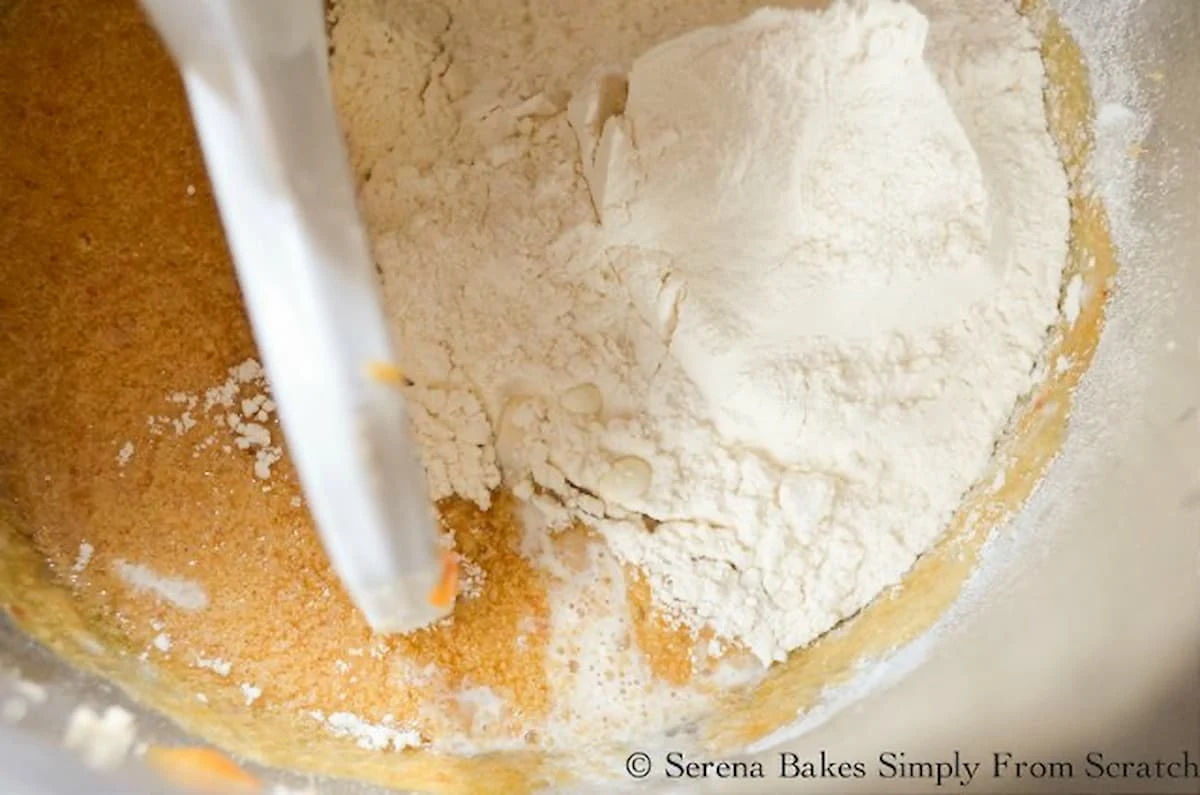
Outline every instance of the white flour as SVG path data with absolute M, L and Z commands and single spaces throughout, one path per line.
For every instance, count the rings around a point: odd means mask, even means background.
M 188 611 L 204 610 L 209 604 L 209 597 L 201 585 L 190 580 L 160 575 L 144 565 L 132 563 L 117 558 L 112 565 L 113 570 L 134 592 L 151 594 L 174 607 Z
M 330 731 L 337 736 L 353 738 L 359 747 L 368 750 L 385 750 L 390 748 L 398 751 L 406 748 L 419 746 L 421 742 L 420 734 L 415 730 L 397 727 L 391 716 L 387 716 L 378 724 L 372 724 L 351 713 L 337 712 L 326 716 L 322 711 L 312 711 L 309 716 L 318 722 L 325 724 Z
M 458 494 L 485 506 L 501 478 L 557 525 L 580 519 L 598 529 L 620 559 L 643 567 L 659 602 L 693 625 L 707 625 L 769 662 L 815 637 L 896 581 L 937 535 L 986 464 L 1017 399 L 1027 390 L 1056 307 L 1066 248 L 1066 183 L 1042 114 L 1043 73 L 1036 40 L 1012 6 L 991 0 L 918 2 L 931 26 L 905 5 L 883 2 L 842 5 L 820 16 L 769 10 L 731 29 L 704 31 L 649 49 L 701 25 L 734 23 L 756 3 L 598 0 L 563 13 L 547 8 L 343 0 L 335 10 L 333 73 L 404 368 L 417 385 L 408 392 L 435 497 Z
M 262 481 L 270 479 L 272 466 L 282 458 L 282 447 L 274 442 L 269 426 L 273 421 L 276 405 L 269 396 L 265 372 L 255 359 L 247 359 L 229 369 L 225 381 L 206 390 L 203 395 L 177 391 L 167 397 L 180 413 L 175 416 L 168 414 L 151 415 L 148 419 L 149 433 L 154 436 L 162 436 L 169 427 L 180 437 L 189 435 L 204 422 L 209 422 L 218 429 L 227 429 L 230 443 L 223 443 L 226 434 L 210 433 L 194 443 L 191 455 L 197 459 L 204 450 L 219 444 L 226 453 L 235 449 L 254 453 L 253 474 Z M 118 455 L 118 466 L 125 467 L 133 456 L 133 442 L 126 442 Z

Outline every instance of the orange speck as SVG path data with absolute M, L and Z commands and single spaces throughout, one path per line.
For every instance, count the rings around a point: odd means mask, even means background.
M 375 361 L 371 361 L 367 363 L 366 369 L 368 377 L 378 382 L 395 385 L 400 384 L 407 384 L 411 383 L 399 368 L 389 362 Z
M 442 576 L 439 584 L 432 589 L 428 597 L 429 602 L 434 606 L 441 608 L 450 606 L 454 602 L 457 592 L 458 568 L 457 556 L 453 553 L 447 551 L 443 556 L 443 565 Z
M 227 756 L 212 748 L 155 746 L 148 749 L 145 757 L 148 764 L 172 784 L 188 790 L 216 793 L 260 793 L 263 785 L 258 779 L 243 770 Z

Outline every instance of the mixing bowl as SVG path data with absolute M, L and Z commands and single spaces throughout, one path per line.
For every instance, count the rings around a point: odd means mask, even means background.
M 623 750 L 609 761 L 615 785 L 698 791 L 929 791 L 931 780 L 886 776 L 885 754 L 916 760 L 977 760 L 985 763 L 970 786 L 977 791 L 1198 791 L 1200 779 L 1143 781 L 1107 775 L 1087 778 L 1089 753 L 1110 761 L 1200 757 L 1200 317 L 1200 49 L 1200 4 L 1192 0 L 1056 0 L 1064 26 L 1046 21 L 1046 58 L 1055 88 L 1056 129 L 1074 176 L 1075 268 L 1086 286 L 1078 320 L 1058 342 L 1074 364 L 1055 373 L 1028 409 L 1022 468 L 976 500 L 946 541 L 923 559 L 901 590 L 785 664 L 749 697 L 732 699 L 700 731 L 716 754 L 743 747 L 772 776 L 766 781 L 669 777 L 671 746 Z M 17 704 L 0 725 L 0 781 L 5 792 L 169 792 L 169 787 L 135 760 L 115 772 L 95 773 L 59 745 L 74 708 L 122 704 L 135 714 L 141 743 L 199 743 L 160 713 L 193 715 L 194 694 L 154 678 L 90 624 L 61 589 L 48 586 L 27 541 L 39 523 L 159 522 L 163 533 L 200 501 L 183 456 L 160 455 L 152 474 L 126 484 L 109 471 L 116 429 L 145 421 L 146 407 L 168 385 L 218 373 L 253 352 L 174 72 L 131 2 L 0 2 L 0 57 L 7 58 L 2 103 L 0 194 L 5 202 L 0 267 L 0 526 L 0 599 L 8 609 L 0 629 L 0 705 Z M 501 757 L 447 761 L 394 780 L 432 788 L 497 791 L 558 780 L 556 769 L 530 772 Z M 864 777 L 778 780 L 782 755 L 863 763 Z M 366 785 L 249 764 L 264 780 L 331 793 L 374 791 Z M 207 728 L 213 739 L 231 745 L 263 727 L 244 715 Z M 322 770 L 347 777 L 361 761 L 353 750 Z M 136 512 L 125 511 L 130 487 L 154 502 Z M 259 741 L 257 757 L 278 761 L 287 751 Z M 1053 762 L 1073 762 L 1075 778 L 1062 777 Z M 136 702 L 104 677 L 137 689 Z M 1004 509 L 1034 493 L 1014 517 Z M 635 782 L 647 761 L 649 782 Z

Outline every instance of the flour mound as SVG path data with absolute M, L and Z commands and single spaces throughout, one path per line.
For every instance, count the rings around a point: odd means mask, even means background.
M 334 77 L 389 309 L 434 494 L 456 494 L 484 506 L 501 481 L 538 516 L 530 535 L 580 522 L 597 530 L 618 562 L 644 572 L 657 604 L 691 626 L 706 626 L 769 662 L 812 640 L 896 582 L 946 526 L 963 495 L 984 471 L 1017 400 L 1030 389 L 1056 308 L 1068 235 L 1067 183 L 1046 124 L 1039 42 L 1011 4 L 986 0 L 853 0 L 816 13 L 666 0 L 594 0 L 562 10 L 450 1 L 447 15 L 419 15 L 408 1 L 385 23 L 375 2 L 343 0 L 335 33 Z
M 767 451 L 782 462 L 795 460 L 807 411 L 804 357 L 822 336 L 835 356 L 839 343 L 952 323 L 966 306 L 991 292 L 999 278 L 982 167 L 945 94 L 922 57 L 929 23 L 911 6 L 888 2 L 859 9 L 840 4 L 821 14 L 765 9 L 730 27 L 701 29 L 665 43 L 634 61 L 624 113 L 606 120 L 598 143 L 577 123 L 587 176 L 623 281 L 648 322 L 660 330 L 691 381 L 699 387 L 723 437 Z

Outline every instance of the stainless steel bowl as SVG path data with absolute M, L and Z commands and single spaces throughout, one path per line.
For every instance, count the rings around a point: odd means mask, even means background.
M 1200 761 L 1200 401 L 1200 160 L 1200 1 L 1148 0 L 1126 16 L 1107 0 L 1054 0 L 1085 53 L 1099 110 L 1139 104 L 1151 120 L 1129 189 L 1106 196 L 1122 269 L 1097 357 L 1080 390 L 1064 450 L 1010 532 L 995 540 L 965 595 L 934 632 L 869 669 L 755 750 L 771 776 L 778 768 L 781 749 L 811 759 L 861 760 L 873 773 L 883 752 L 903 752 L 909 760 L 975 760 L 984 762 L 972 791 L 1198 791 L 1200 780 L 1060 779 L 986 775 L 998 752 L 1023 761 L 1071 760 L 1083 771 L 1087 753 L 1101 753 L 1108 761 L 1177 757 L 1184 748 Z M 140 737 L 157 742 L 193 741 L 166 719 L 144 711 L 109 684 L 74 670 L 0 620 L 0 704 L 17 695 L 10 669 L 45 686 L 50 696 L 13 727 L 0 722 L 0 791 L 26 793 L 165 791 L 135 763 L 113 774 L 92 773 L 59 745 L 67 718 L 77 704 L 122 704 L 138 715 Z M 928 791 L 929 780 L 887 780 L 871 775 L 859 780 L 821 780 L 820 791 Z M 331 793 L 369 792 L 365 786 L 258 769 L 269 780 Z M 780 791 L 788 783 L 684 781 L 678 791 Z M 1128 157 L 1120 131 L 1100 127 L 1097 163 Z M 0 37 L 4 28 L 9 3 L 0 3 Z M 1119 63 L 1134 65 L 1132 73 L 1112 68 Z

